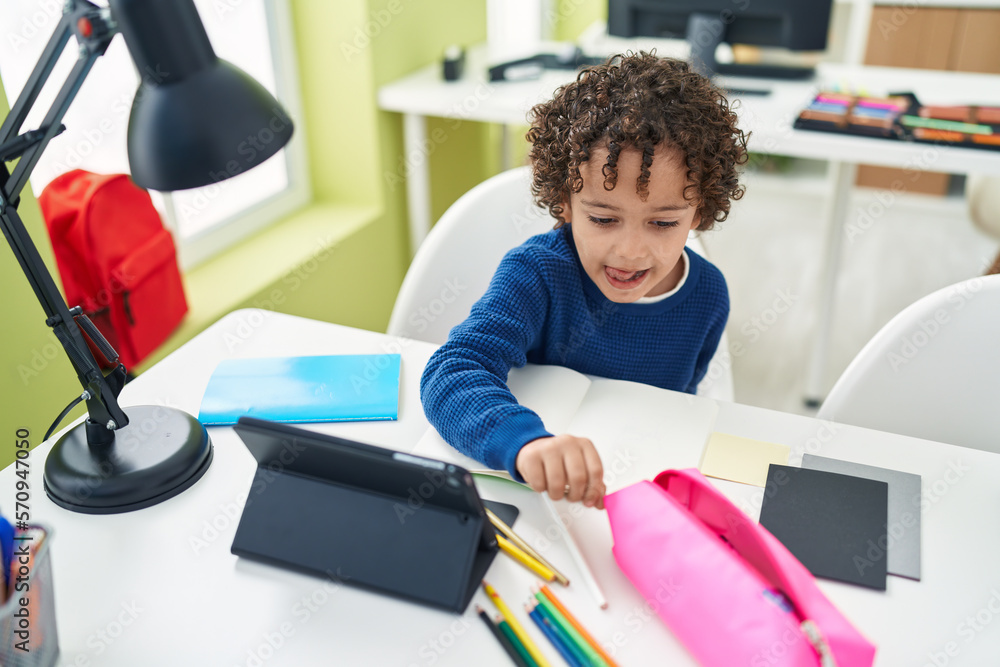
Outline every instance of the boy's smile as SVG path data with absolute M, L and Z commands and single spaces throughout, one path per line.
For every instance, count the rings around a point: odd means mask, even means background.
M 574 242 L 584 270 L 609 300 L 620 303 L 631 303 L 642 297 L 663 295 L 677 285 L 684 271 L 684 263 L 679 260 L 689 233 L 700 224 L 696 203 L 684 200 L 684 189 L 689 183 L 680 151 L 660 145 L 656 150 L 649 171 L 648 195 L 644 202 L 635 190 L 643 157 L 637 149 L 623 149 L 617 162 L 618 178 L 614 190 L 605 190 L 602 170 L 608 154 L 605 147 L 595 147 L 588 162 L 579 167 L 584 184 L 580 193 L 571 193 L 563 215 L 571 222 Z

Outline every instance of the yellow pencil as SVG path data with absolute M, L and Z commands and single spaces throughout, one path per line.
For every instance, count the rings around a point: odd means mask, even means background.
M 502 615 L 518 638 L 523 644 L 532 658 L 538 663 L 539 667 L 551 667 L 551 665 L 540 652 L 537 646 L 531 639 L 519 622 L 514 616 L 507 605 L 491 585 L 484 580 L 482 584 L 485 591 Z
M 502 551 L 546 581 L 551 582 L 555 580 L 555 575 L 551 570 L 540 563 L 501 535 L 495 536 Z
M 557 581 L 564 586 L 569 586 L 569 579 L 563 574 L 519 536 L 493 512 L 487 508 L 486 512 L 492 524 L 498 530 L 511 542 L 548 569 L 552 571 Z

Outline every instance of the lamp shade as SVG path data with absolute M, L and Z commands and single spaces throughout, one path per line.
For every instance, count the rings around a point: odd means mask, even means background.
M 141 187 L 163 191 L 180 190 L 207 185 L 236 175 L 254 167 L 275 154 L 289 141 L 294 126 L 276 100 L 255 80 L 238 68 L 217 58 L 212 66 L 178 83 L 164 85 L 142 84 L 132 106 L 127 135 L 129 161 L 133 180 Z
M 143 80 L 131 108 L 127 138 L 132 179 L 141 187 L 163 191 L 180 190 L 212 184 L 251 169 L 278 152 L 290 140 L 294 125 L 275 98 L 244 71 L 216 56 L 192 0 L 111 0 L 111 10 Z

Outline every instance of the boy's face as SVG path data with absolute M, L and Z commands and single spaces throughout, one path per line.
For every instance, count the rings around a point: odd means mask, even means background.
M 687 183 L 686 170 L 678 150 L 661 146 L 656 149 L 650 171 L 647 199 L 643 201 L 636 192 L 635 185 L 640 174 L 641 154 L 637 149 L 623 149 L 618 160 L 618 177 L 616 187 L 610 191 L 605 190 L 602 170 L 608 154 L 607 148 L 593 148 L 590 160 L 579 168 L 584 185 L 579 193 L 572 193 L 564 215 L 571 223 L 574 241 L 584 270 L 609 300 L 619 303 L 631 303 L 642 297 L 661 295 L 674 288 L 683 273 L 683 263 L 679 261 L 689 232 L 698 226 L 697 207 L 682 196 Z

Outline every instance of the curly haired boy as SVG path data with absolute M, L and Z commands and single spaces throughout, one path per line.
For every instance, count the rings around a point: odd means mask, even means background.
M 642 53 L 611 57 L 606 64 L 588 69 L 531 111 L 530 150 L 535 202 L 547 208 L 556 221 L 554 230 L 534 237 L 505 255 L 485 295 L 429 361 L 421 380 L 421 397 L 428 419 L 451 446 L 491 467 L 506 470 L 539 492 L 603 508 L 603 466 L 592 441 L 569 434 L 551 434 L 536 414 L 518 403 L 505 384 L 509 369 L 526 363 L 562 365 L 584 373 L 694 393 L 716 350 L 728 316 L 729 302 L 725 279 L 716 267 L 684 247 L 690 230 L 707 230 L 727 218 L 731 202 L 743 195 L 736 168 L 746 161 L 746 140 L 723 93 L 685 62 Z

